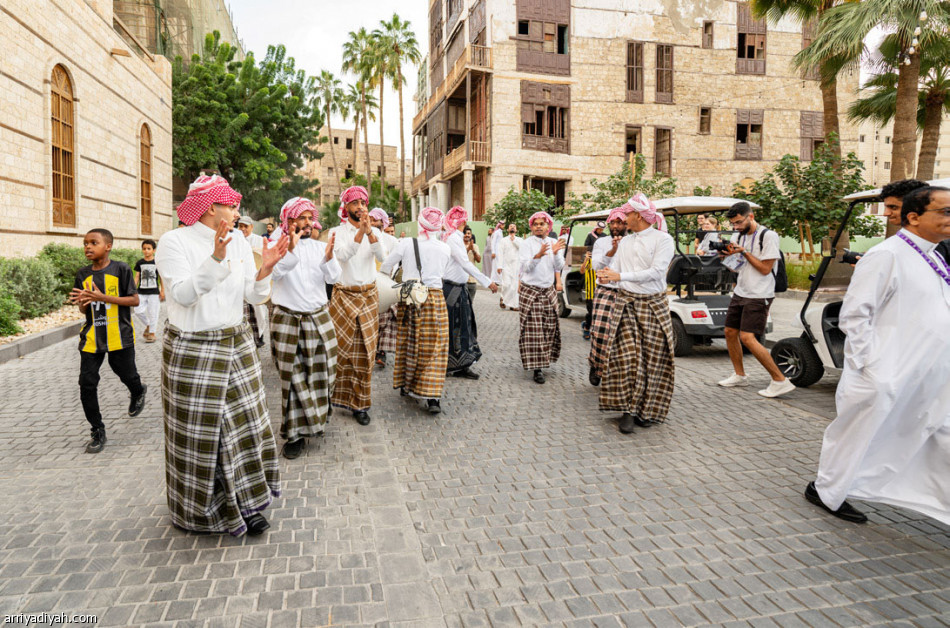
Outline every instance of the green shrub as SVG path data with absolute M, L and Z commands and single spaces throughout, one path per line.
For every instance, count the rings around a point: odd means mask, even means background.
M 85 257 L 82 247 L 58 243 L 51 243 L 44 246 L 36 258 L 48 261 L 54 268 L 60 293 L 66 296 L 73 287 L 77 271 L 84 266 L 89 265 L 89 261 Z
M 809 290 L 811 285 L 810 275 L 816 272 L 821 261 L 805 261 L 803 262 L 789 262 L 786 266 L 786 271 L 788 276 L 789 286 L 791 289 L 804 290 Z
M 0 336 L 6 336 L 21 333 L 23 329 L 18 325 L 20 307 L 16 300 L 10 295 L 0 291 Z
M 48 260 L 39 258 L 27 258 L 25 259 L 0 259 L 0 294 L 12 297 L 19 305 L 19 318 L 31 318 L 43 315 L 62 306 L 65 298 L 61 292 L 56 269 Z
M 140 249 L 122 248 L 113 248 L 110 254 L 110 259 L 126 263 L 129 267 L 134 269 L 134 266 L 137 261 L 142 258 L 142 253 Z

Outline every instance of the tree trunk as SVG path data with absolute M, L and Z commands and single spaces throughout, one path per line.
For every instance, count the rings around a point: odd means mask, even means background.
M 833 79 L 826 84 L 822 80 L 820 86 L 822 98 L 823 110 L 823 129 L 826 143 L 830 144 L 836 163 L 840 163 L 841 155 L 837 90 L 837 79 Z M 832 144 L 828 137 L 833 133 L 837 138 Z
M 354 128 L 352 140 L 352 153 L 351 160 L 352 170 L 354 177 L 358 171 L 358 156 L 359 136 L 360 122 L 361 118 L 360 111 L 356 110 L 354 113 Z
M 332 162 L 337 184 L 338 184 L 341 178 L 335 154 L 333 139 L 332 128 L 330 120 L 330 107 L 328 103 L 326 106 L 326 121 L 328 132 Z
M 400 130 L 400 157 L 398 166 L 400 177 L 399 209 L 400 213 L 400 218 L 404 221 L 408 220 L 405 210 L 405 156 L 404 125 L 403 96 L 403 84 L 401 72 L 401 67 L 397 67 L 397 75 L 399 78 L 398 86 L 399 108 Z
M 365 87 L 360 89 L 362 95 L 361 99 L 363 115 L 363 129 L 365 156 L 367 190 L 372 195 L 371 161 L 370 150 L 368 140 L 368 121 L 369 121 L 366 101 L 365 96 Z
M 380 132 L 380 171 L 381 185 L 380 192 L 381 196 L 385 194 L 386 181 L 385 158 L 383 126 L 383 108 L 384 86 L 384 80 L 381 75 L 380 79 L 379 92 L 379 110 Z
M 925 103 L 925 120 L 922 135 L 922 139 L 917 170 L 917 179 L 925 181 L 933 179 L 936 158 L 939 140 L 945 94 L 928 92 Z
M 910 56 L 911 63 L 907 65 L 900 65 L 898 72 L 897 98 L 893 132 L 890 182 L 913 178 L 915 173 L 917 130 L 918 89 L 920 69 L 920 54 L 916 53 Z M 895 235 L 899 227 L 887 224 L 887 236 Z

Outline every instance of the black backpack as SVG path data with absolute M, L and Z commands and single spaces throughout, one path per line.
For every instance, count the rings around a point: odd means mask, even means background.
M 785 262 L 784 253 L 779 249 L 780 256 L 773 267 L 772 273 L 775 280 L 774 293 L 780 293 L 788 291 L 788 279 Z M 759 244 L 761 253 L 763 248 L 764 238 L 769 229 L 764 227 Z

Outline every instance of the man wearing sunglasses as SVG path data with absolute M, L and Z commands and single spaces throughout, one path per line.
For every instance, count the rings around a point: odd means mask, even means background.
M 901 203 L 901 231 L 870 250 L 856 267 L 840 312 L 839 326 L 846 334 L 845 363 L 836 393 L 837 417 L 825 430 L 817 476 L 805 489 L 805 499 L 839 518 L 860 524 L 868 518 L 848 503 L 846 497 L 884 503 L 913 510 L 950 525 L 950 492 L 946 489 L 950 470 L 950 319 L 950 264 L 936 252 L 937 245 L 950 237 L 950 188 L 924 186 L 909 193 Z

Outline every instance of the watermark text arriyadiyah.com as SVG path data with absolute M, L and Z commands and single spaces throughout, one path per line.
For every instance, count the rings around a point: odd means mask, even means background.
M 20 613 L 18 614 L 10 614 L 4 615 L 4 623 L 8 625 L 37 626 L 52 625 L 61 624 L 65 625 L 74 624 L 94 624 L 98 623 L 98 619 L 96 615 L 73 613 Z

